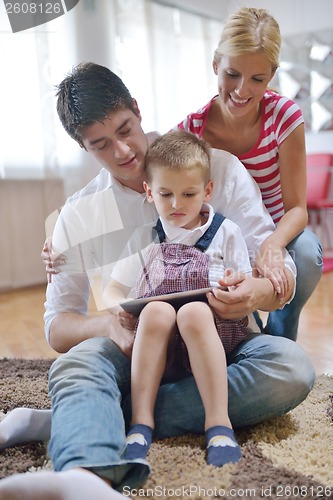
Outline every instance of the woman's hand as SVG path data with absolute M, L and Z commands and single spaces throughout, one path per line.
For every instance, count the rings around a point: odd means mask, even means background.
M 55 255 L 57 254 L 52 254 L 52 237 L 47 237 L 42 248 L 41 257 L 46 267 L 47 279 L 47 283 L 51 283 L 52 278 L 52 274 L 56 274 L 61 271 L 57 267 L 65 263 L 65 256 L 61 254 Z
M 268 239 L 266 239 L 261 246 L 255 261 L 255 272 L 260 276 L 268 278 L 272 283 L 280 301 L 283 302 L 289 290 L 288 278 L 287 274 L 288 270 L 285 266 L 284 261 L 283 249 L 276 246 Z

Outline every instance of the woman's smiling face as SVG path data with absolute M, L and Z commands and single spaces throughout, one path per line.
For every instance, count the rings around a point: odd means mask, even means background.
M 265 54 L 258 53 L 231 57 L 232 56 L 222 56 L 219 62 L 215 61 L 213 63 L 214 72 L 218 77 L 218 89 L 220 98 L 222 102 L 222 108 L 226 108 L 229 114 L 235 117 L 243 116 L 252 111 L 257 111 L 260 102 L 274 73 L 272 66 Z

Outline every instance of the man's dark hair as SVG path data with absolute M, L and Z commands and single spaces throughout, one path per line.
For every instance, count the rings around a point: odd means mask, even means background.
M 93 63 L 90 62 L 77 65 L 57 87 L 57 111 L 62 124 L 68 134 L 82 146 L 82 141 L 81 132 L 83 128 L 96 122 L 102 121 L 114 111 L 119 108 L 126 108 L 131 110 L 137 115 L 131 94 L 120 78 L 106 67 Z

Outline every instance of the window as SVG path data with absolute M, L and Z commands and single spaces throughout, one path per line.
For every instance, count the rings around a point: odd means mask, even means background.
M 63 130 L 56 113 L 55 87 L 75 64 L 89 60 L 108 66 L 122 78 L 132 94 L 137 99 L 143 118 L 143 127 L 145 131 L 156 130 L 164 133 L 180 121 L 190 112 L 205 104 L 216 92 L 216 82 L 211 63 L 221 28 L 221 23 L 147 0 L 82 0 L 68 13 L 44 25 L 13 34 L 4 10 L 4 4 L 0 1 L 0 51 L 2 55 L 2 69 L 0 83 L 0 102 L 2 118 L 0 122 L 1 145 L 0 152 L 0 176 L 15 177 L 45 177 L 62 175 L 72 183 L 69 192 L 77 189 L 97 172 L 92 168 L 90 159 Z M 78 175 L 73 177 L 66 174 L 68 168 L 75 168 Z

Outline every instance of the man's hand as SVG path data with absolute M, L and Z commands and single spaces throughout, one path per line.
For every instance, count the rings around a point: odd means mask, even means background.
M 66 352 L 73 347 L 83 341 L 93 337 L 106 337 L 112 340 L 129 359 L 131 356 L 134 339 L 134 332 L 122 327 L 120 324 L 117 316 L 109 313 L 86 316 L 76 313 L 59 313 L 54 319 L 51 326 L 50 335 L 50 344 L 53 349 L 60 353 Z
M 118 313 L 118 319 L 120 324 L 123 328 L 133 332 L 135 328 L 137 321 L 137 317 L 132 314 L 123 310 Z
M 132 331 L 134 331 L 137 321 L 138 318 L 134 315 L 128 312 L 126 312 L 119 304 L 112 307 L 107 308 L 111 314 L 117 317 L 120 325 L 125 329 Z M 130 299 L 125 299 L 121 302 L 133 300 L 129 298 Z
M 117 316 L 113 316 L 108 333 L 108 337 L 114 341 L 115 343 L 121 350 L 129 359 L 131 358 L 134 340 L 134 329 L 136 322 L 137 318 L 130 314 L 124 312 L 124 315 L 131 316 L 132 320 L 129 318 L 120 319 L 123 313 L 121 313 Z M 131 329 L 130 325 L 133 325 Z
M 209 304 L 217 315 L 223 319 L 239 319 L 259 309 L 269 311 L 279 307 L 279 301 L 276 300 L 276 295 L 272 283 L 267 278 L 256 278 L 251 276 L 247 276 L 241 273 L 235 273 L 227 269 L 224 278 L 219 280 L 219 284 L 222 288 L 215 288 L 207 294 Z M 223 290 L 224 287 L 228 287 L 228 291 Z

